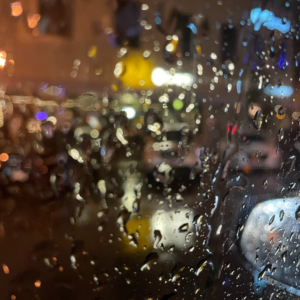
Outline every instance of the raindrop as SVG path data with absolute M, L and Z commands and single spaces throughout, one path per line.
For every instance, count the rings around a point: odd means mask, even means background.
M 130 240 L 129 245 L 134 246 L 132 247 L 137 247 L 138 245 L 138 243 L 136 237 L 135 238 L 134 234 L 130 234 L 128 237 Z
M 194 233 L 190 232 L 186 234 L 185 240 L 187 243 L 190 242 L 190 238 L 193 234 Z
M 282 221 L 284 217 L 284 210 L 281 210 L 280 213 L 279 218 L 280 216 L 280 221 Z
M 193 252 L 195 248 L 196 247 L 192 246 L 189 248 L 189 252 Z
M 240 224 L 237 229 L 236 236 L 237 240 L 238 239 L 241 232 L 244 228 L 244 227 L 245 226 Z
M 278 141 L 279 141 L 283 140 L 284 136 L 284 129 L 282 128 L 281 127 L 278 133 Z
M 153 173 L 155 178 L 157 182 L 161 182 L 166 186 L 171 183 L 173 179 L 171 175 L 172 167 L 164 162 L 161 163 L 161 164 L 156 167 Z
M 275 215 L 274 215 L 270 218 L 269 223 L 270 226 L 274 221 L 275 219 Z
M 272 265 L 271 264 L 267 264 L 265 268 L 263 270 L 258 276 L 258 281 L 261 281 L 263 279 L 267 272 L 271 272 Z
M 293 172 L 296 160 L 296 156 L 295 157 L 294 155 L 290 157 L 284 162 L 283 167 L 283 178 L 286 178 L 289 174 Z
M 189 175 L 189 179 L 192 180 L 194 180 L 196 178 L 198 166 L 198 162 L 196 162 L 193 166 Z
M 200 231 L 202 223 L 203 223 L 203 217 L 202 215 L 198 215 L 194 217 L 193 224 L 195 227 L 196 231 L 196 235 L 199 236 Z
M 162 238 L 162 235 L 160 231 L 158 230 L 154 230 L 154 239 L 155 237 L 154 246 L 153 244 L 154 249 L 157 249 L 158 247 L 158 245 Z
M 201 260 L 197 265 L 196 270 L 195 268 L 195 273 L 198 277 L 200 273 L 204 270 L 207 265 L 211 265 L 209 266 L 213 268 L 212 262 L 208 261 L 206 257 L 205 259 Z
M 261 128 L 262 124 L 262 113 L 259 109 L 256 113 L 253 122 L 254 120 L 254 124 L 255 128 L 259 130 Z
M 173 202 L 180 202 L 184 200 L 184 199 L 180 193 L 176 193 L 173 197 Z
M 178 228 L 178 230 L 180 233 L 187 232 L 189 228 L 189 224 L 187 223 L 186 223 L 182 225 Z
M 119 226 L 120 231 L 126 233 L 127 235 L 127 231 L 126 224 L 129 219 L 131 214 L 124 208 L 119 214 L 119 217 L 118 215 L 117 221 L 116 221 Z
M 300 264 L 300 252 L 297 256 L 296 267 L 297 267 L 297 269 Z
M 163 126 L 163 122 L 162 121 L 158 115 L 157 111 L 153 109 L 149 109 L 146 114 L 144 118 L 145 126 L 146 126 L 146 130 L 154 133 L 157 135 L 161 135 L 162 130 Z
M 287 259 L 287 251 L 285 251 L 284 253 L 283 251 L 282 258 L 283 262 L 285 263 Z
M 268 180 L 264 180 L 263 184 L 263 188 L 266 189 L 268 186 Z
M 198 113 L 196 113 L 194 119 L 196 126 L 200 126 L 198 125 L 202 122 L 201 121 L 202 116 Z
M 146 270 L 144 269 L 150 270 L 152 264 L 158 263 L 157 262 L 159 258 L 158 254 L 155 252 L 151 252 L 153 253 L 148 254 L 141 268 L 141 271 Z
M 282 246 L 281 242 L 276 249 L 275 254 L 276 256 L 278 253 L 279 251 L 280 253 Z
M 296 210 L 295 214 L 295 218 L 298 220 L 300 217 L 300 204 Z

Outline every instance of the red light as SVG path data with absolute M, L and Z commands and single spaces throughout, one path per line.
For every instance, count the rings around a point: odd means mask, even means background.
M 237 125 L 235 125 L 232 130 L 232 135 L 234 135 L 237 129 Z

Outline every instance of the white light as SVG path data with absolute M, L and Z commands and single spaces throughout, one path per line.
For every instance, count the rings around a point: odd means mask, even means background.
M 152 71 L 151 78 L 151 79 L 154 85 L 158 86 L 162 86 L 162 85 L 166 84 L 167 81 L 171 78 L 171 74 L 168 76 L 167 72 L 161 68 L 156 68 Z
M 0 67 L 1 69 L 5 66 L 6 62 L 6 52 L 4 51 L 0 51 Z
M 118 62 L 116 65 L 114 72 L 115 77 L 117 77 L 117 78 L 122 74 L 123 70 L 123 64 L 122 62 Z
M 158 86 L 162 86 L 166 84 L 171 85 L 183 86 L 181 85 L 191 86 L 193 83 L 193 77 L 191 74 L 187 73 L 177 73 L 172 76 L 169 72 L 161 68 L 155 68 L 152 72 L 151 79 L 154 85 Z
M 229 63 L 228 68 L 231 72 L 232 71 L 235 69 L 235 65 L 233 63 Z
M 173 44 L 171 43 L 170 43 L 166 46 L 166 50 L 169 52 L 173 52 L 175 48 Z
M 193 82 L 193 78 L 191 74 L 185 73 L 178 73 L 173 76 L 173 80 L 174 84 L 179 86 L 184 85 L 191 86 Z
M 123 106 L 122 111 L 126 112 L 127 116 L 128 119 L 132 119 L 134 118 L 136 114 L 136 110 L 132 107 L 127 106 L 129 107 L 124 107 Z
M 211 53 L 211 59 L 215 60 L 216 58 L 217 60 L 217 55 L 215 53 Z

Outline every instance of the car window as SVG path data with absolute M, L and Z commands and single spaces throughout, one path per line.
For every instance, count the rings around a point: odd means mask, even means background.
M 299 158 L 300 146 L 300 95 L 299 0 L 261 0 L 245 1 L 151 0 L 2 0 L 0 4 L 0 285 L 0 300 L 61 300 L 110 299 L 114 300 L 221 299 L 300 299 L 300 294 L 300 200 Z

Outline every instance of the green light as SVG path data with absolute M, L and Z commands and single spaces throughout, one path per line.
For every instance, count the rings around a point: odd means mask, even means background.
M 179 100 L 180 99 L 175 99 L 173 102 L 173 108 L 176 110 L 180 110 L 182 109 L 184 105 L 183 101 Z

